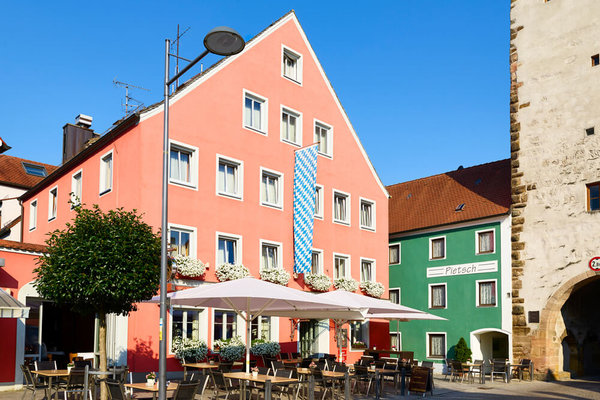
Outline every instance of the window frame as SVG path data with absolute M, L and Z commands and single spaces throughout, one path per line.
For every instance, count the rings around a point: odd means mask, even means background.
M 313 253 L 315 253 L 319 255 L 318 260 L 317 270 L 316 274 L 324 274 L 324 266 L 323 268 L 324 262 L 324 250 L 322 249 L 312 248 L 311 253 L 311 274 L 312 272 L 312 259 Z
M 211 322 L 210 327 L 213 329 L 210 329 L 211 342 L 214 349 L 214 342 L 219 339 L 215 339 L 215 312 L 222 312 L 226 314 L 233 314 L 234 318 L 235 329 L 233 329 L 232 336 L 236 336 L 240 335 L 238 331 L 240 323 L 238 315 L 233 310 L 229 310 L 217 308 L 211 308 Z M 224 338 L 227 339 L 229 338 Z
M 431 309 L 436 310 L 447 309 L 448 307 L 448 299 L 447 282 L 440 282 L 436 283 L 432 283 L 428 284 L 428 308 Z M 439 306 L 433 306 L 433 288 L 436 287 L 440 287 L 443 286 L 444 288 L 444 305 L 443 307 Z
M 268 98 L 267 98 L 256 93 L 250 91 L 246 89 L 243 89 L 242 104 L 242 127 L 247 130 L 260 134 L 264 136 L 268 136 Z M 260 128 L 255 128 L 254 126 L 246 124 L 246 99 L 248 98 L 262 104 L 260 114 L 261 121 Z
M 351 257 L 349 254 L 337 253 L 333 252 L 333 261 L 332 270 L 333 278 L 334 280 L 342 277 L 345 278 L 351 278 Z M 344 276 L 340 276 L 336 277 L 336 258 L 342 258 L 346 260 L 344 274 Z
M 57 217 L 58 211 L 58 187 L 56 184 L 55 186 L 48 190 L 48 222 L 54 221 Z
M 321 205 L 320 210 L 317 210 L 316 203 L 315 201 L 315 209 L 314 218 L 322 220 L 324 219 L 324 186 L 320 184 L 315 184 L 315 196 L 318 196 L 320 207 Z M 316 212 L 319 211 L 321 212 Z
M 283 201 L 284 193 L 283 194 L 284 184 L 284 174 L 280 172 L 270 169 L 264 167 L 260 167 L 260 178 L 259 182 L 260 186 L 259 188 L 260 198 L 260 205 L 281 210 L 282 212 L 284 207 Z M 275 203 L 268 202 L 263 199 L 263 178 L 265 174 L 273 178 L 277 178 L 277 202 Z
M 23 161 L 21 162 L 24 172 L 28 175 L 44 178 L 48 176 L 47 170 L 46 170 L 45 166 L 31 163 L 29 162 Z M 39 173 L 32 173 L 27 169 L 30 168 L 30 170 L 36 170 L 41 172 Z
M 242 161 L 229 157 L 220 154 L 216 154 L 215 192 L 217 196 L 243 201 L 243 186 L 244 166 Z M 219 168 L 221 161 L 231 166 L 235 166 L 237 171 L 235 185 L 237 190 L 234 194 L 219 190 L 219 177 L 220 173 Z
M 475 281 L 476 299 L 476 308 L 498 308 L 498 286 L 497 279 L 484 279 Z M 480 285 L 484 283 L 493 283 L 494 287 L 494 300 L 495 300 L 494 304 L 481 304 L 481 296 Z
M 31 201 L 29 207 L 30 207 L 29 212 L 29 230 L 30 232 L 34 231 L 37 227 L 38 205 L 38 200 L 36 197 L 35 199 Z
M 197 229 L 196 227 L 178 224 L 172 223 L 168 223 L 168 246 L 170 246 L 171 231 L 175 230 L 176 231 L 187 233 L 189 234 L 190 239 L 189 257 L 196 258 L 197 256 Z M 170 253 L 174 256 L 178 253 Z
M 402 351 L 402 332 L 400 331 L 391 331 L 389 332 L 390 338 L 390 349 L 392 349 L 392 342 L 391 338 L 394 337 L 399 337 L 399 339 L 398 348 L 394 350 L 398 351 Z
M 290 107 L 286 106 L 282 104 L 280 107 L 280 116 L 279 120 L 280 128 L 280 141 L 287 144 L 291 145 L 295 147 L 302 147 L 303 139 L 303 116 L 302 112 L 296 110 Z M 283 120 L 283 113 L 294 116 L 296 119 L 296 142 L 292 141 L 288 139 L 284 138 L 283 131 Z
M 72 210 L 77 207 L 81 205 L 83 178 L 83 173 L 82 169 L 80 169 L 71 175 L 71 190 L 70 197 L 71 201 L 70 208 Z M 79 193 L 76 193 L 77 189 L 76 185 L 77 181 L 76 175 L 79 175 Z
M 351 226 L 351 194 L 333 188 L 332 193 L 332 219 L 333 223 L 334 223 L 346 226 Z M 336 198 L 336 194 L 346 197 L 346 201 L 345 212 L 347 220 L 340 220 L 336 219 L 336 204 L 335 200 Z
M 371 263 L 371 275 L 372 279 L 368 281 L 370 282 L 377 282 L 376 275 L 377 270 L 376 267 L 376 260 L 372 258 L 360 257 L 360 272 L 359 270 L 360 278 L 360 282 L 368 282 L 364 279 L 363 272 L 363 262 L 367 262 Z
M 389 249 L 388 251 L 388 264 L 391 265 L 400 265 L 401 263 L 401 244 L 400 242 L 396 242 L 388 245 L 388 249 L 392 248 L 393 247 L 398 247 L 398 262 L 393 264 L 390 258 L 390 254 Z
M 197 190 L 198 188 L 198 147 L 174 140 L 170 139 L 169 144 L 169 153 L 168 172 L 169 184 Z M 173 150 L 181 152 L 185 152 L 190 154 L 189 168 L 190 172 L 190 180 L 189 182 L 171 178 L 171 160 L 170 155 Z
M 436 360 L 445 359 L 447 355 L 448 350 L 447 345 L 447 333 L 445 332 L 426 332 L 426 358 Z M 444 351 L 443 355 L 432 355 L 431 352 L 431 336 L 435 336 L 443 336 L 444 342 Z
M 476 255 L 482 255 L 495 254 L 496 246 L 495 241 L 496 237 L 495 233 L 495 229 L 492 228 L 490 229 L 479 230 L 475 232 L 475 242 Z M 492 249 L 493 250 L 489 251 L 482 252 L 480 246 L 480 234 L 491 233 L 492 235 Z
M 205 320 L 207 313 L 204 312 L 208 309 L 204 307 L 185 306 L 177 305 L 171 305 L 169 308 L 169 338 L 168 345 L 169 347 L 168 352 L 170 355 L 174 354 L 172 347 L 172 343 L 174 339 L 173 318 L 173 309 L 182 310 L 187 313 L 187 312 L 192 311 L 198 312 L 198 324 L 199 338 L 205 337 L 205 332 L 202 332 L 206 326 Z
M 215 267 L 222 265 L 223 264 L 219 264 L 219 241 L 221 237 L 225 240 L 236 240 L 235 259 L 234 265 L 238 265 L 243 264 L 243 240 L 241 235 L 234 234 L 230 233 L 220 232 L 217 231 L 215 235 Z
M 298 85 L 302 86 L 303 78 L 303 55 L 300 53 L 283 44 L 282 43 L 281 64 L 281 76 L 286 79 Z M 285 74 L 285 55 L 296 61 L 296 79 Z
M 590 212 L 596 212 L 600 211 L 600 206 L 596 209 L 592 209 L 592 205 L 591 190 L 592 187 L 598 187 L 599 193 L 600 195 L 600 181 L 596 182 L 594 182 L 587 184 L 586 185 L 586 195 L 587 211 Z M 599 204 L 600 202 L 600 196 L 599 198 Z
M 269 246 L 277 248 L 277 264 L 275 268 L 283 269 L 283 244 L 284 243 L 270 240 L 260 239 L 259 242 L 260 243 L 259 248 L 259 261 L 260 259 L 259 271 L 265 270 L 263 263 L 263 246 Z
M 360 229 L 372 232 L 376 232 L 376 202 L 367 198 L 359 197 L 359 214 L 358 218 Z M 371 212 L 372 226 L 363 225 L 362 220 L 362 207 L 363 203 L 369 204 L 371 207 Z
M 354 342 L 353 331 L 353 325 L 360 324 L 360 330 L 361 338 L 365 344 L 367 349 L 370 347 L 370 334 L 369 336 L 370 330 L 369 321 L 349 321 L 348 333 L 349 337 L 348 343 L 351 351 L 358 351 L 362 352 L 366 351 L 364 347 L 354 348 L 353 346 Z
M 316 127 L 319 126 L 322 128 L 327 130 L 327 147 L 326 152 L 322 152 L 319 145 L 317 148 L 318 155 L 331 159 L 333 159 L 333 126 L 315 118 L 313 121 L 312 136 L 315 143 L 320 141 L 315 139 L 316 131 Z
M 446 236 L 444 235 L 442 236 L 438 236 L 429 238 L 429 261 L 445 260 L 447 256 L 447 243 Z M 444 248 L 444 255 L 443 257 L 439 257 L 433 258 L 433 242 L 440 239 L 443 239 L 444 243 L 443 250 Z
M 262 332 L 261 327 L 262 324 L 264 319 L 268 319 L 268 327 L 269 337 L 267 338 L 262 338 L 262 336 L 258 336 L 257 339 L 262 339 L 266 341 L 271 341 L 273 326 L 273 318 L 277 318 L 275 317 L 260 315 L 251 321 L 251 341 L 256 339 L 252 339 L 252 327 L 256 321 L 256 323 L 258 328 L 258 333 Z
M 391 303 L 396 304 L 400 305 L 401 303 L 401 288 L 399 287 L 389 287 L 388 290 L 388 296 Z M 392 302 L 391 297 L 391 292 L 393 291 L 397 291 L 398 293 L 398 303 L 396 303 Z
M 114 153 L 112 149 L 100 156 L 100 160 L 99 191 L 99 196 L 101 197 L 106 194 L 112 192 L 113 188 L 114 176 L 114 162 L 115 164 Z M 106 174 L 105 172 L 107 165 L 106 159 L 110 157 L 110 182 L 105 182 L 104 179 Z M 106 183 L 109 186 L 105 187 Z

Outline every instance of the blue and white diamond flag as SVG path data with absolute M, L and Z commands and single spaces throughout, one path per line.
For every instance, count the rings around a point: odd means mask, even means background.
M 311 270 L 314 218 L 315 204 L 315 192 L 317 161 L 317 144 L 295 151 L 294 187 L 294 272 L 299 273 L 309 273 Z

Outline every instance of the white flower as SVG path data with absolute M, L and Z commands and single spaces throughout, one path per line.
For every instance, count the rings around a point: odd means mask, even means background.
M 273 342 L 261 340 L 255 340 L 252 345 L 250 349 L 251 353 L 258 356 L 262 356 L 265 355 L 270 357 L 274 357 L 281 352 L 280 344 L 277 342 Z
M 353 292 L 357 290 L 358 288 L 358 282 L 352 278 L 339 278 L 334 280 L 334 287 L 337 289 L 341 289 L 346 291 Z
M 198 277 L 203 276 L 205 272 L 207 267 L 202 261 L 183 255 L 178 255 L 174 257 L 173 261 L 177 268 L 177 271 L 180 275 L 190 277 Z
M 304 274 L 304 281 L 308 286 L 314 290 L 323 292 L 328 291 L 331 286 L 331 280 L 327 275 L 323 274 Z
M 220 340 L 215 341 L 214 344 L 219 347 L 219 351 L 220 357 L 228 361 L 233 361 L 237 360 L 241 358 L 245 351 L 245 346 L 243 342 L 239 336 L 236 336 L 230 339 Z
M 196 339 L 184 338 L 178 336 L 173 339 L 172 346 L 172 350 L 176 357 L 181 360 L 192 361 L 199 361 L 205 358 L 208 352 L 208 348 L 205 342 L 201 340 Z
M 251 275 L 248 270 L 245 266 L 241 265 L 224 264 L 217 267 L 215 272 L 217 277 L 220 282 L 224 282 L 226 281 L 240 279 Z
M 262 269 L 260 272 L 260 279 L 285 286 L 287 285 L 290 279 L 290 274 L 285 270 L 281 268 L 276 268 L 272 269 Z
M 368 295 L 373 297 L 380 298 L 383 294 L 385 290 L 384 285 L 379 282 L 365 281 L 360 283 L 360 288 Z

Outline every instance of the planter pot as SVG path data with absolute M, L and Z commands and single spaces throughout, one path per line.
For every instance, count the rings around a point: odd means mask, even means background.
M 155 379 L 147 379 L 146 384 L 146 386 L 154 386 L 155 384 Z
M 71 373 L 71 369 L 74 367 L 68 366 L 67 368 L 69 375 Z
M 255 379 L 258 375 L 258 372 L 252 372 L 252 375 Z

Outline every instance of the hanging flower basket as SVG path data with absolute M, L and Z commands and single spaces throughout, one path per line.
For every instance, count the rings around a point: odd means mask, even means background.
M 248 270 L 245 266 L 241 265 L 224 264 L 217 267 L 215 272 L 218 280 L 222 282 L 239 279 L 249 276 L 251 275 Z
M 384 285 L 379 282 L 365 281 L 360 283 L 360 287 L 363 292 L 368 295 L 372 297 L 379 298 L 382 296 L 385 290 Z
M 290 279 L 290 274 L 285 270 L 281 268 L 276 268 L 274 269 L 264 269 L 260 271 L 260 278 L 263 280 L 285 286 L 287 285 Z
M 346 290 L 344 291 L 354 292 L 358 289 L 359 285 L 357 281 L 352 278 L 339 278 L 334 280 L 334 287 L 337 289 Z
M 178 255 L 174 257 L 173 262 L 175 264 L 178 274 L 182 276 L 189 277 L 200 277 L 204 275 L 208 265 L 197 259 L 188 256 L 182 255 Z
M 331 279 L 327 275 L 323 274 L 304 274 L 304 282 L 312 289 L 316 291 L 323 292 L 328 291 L 331 286 Z

